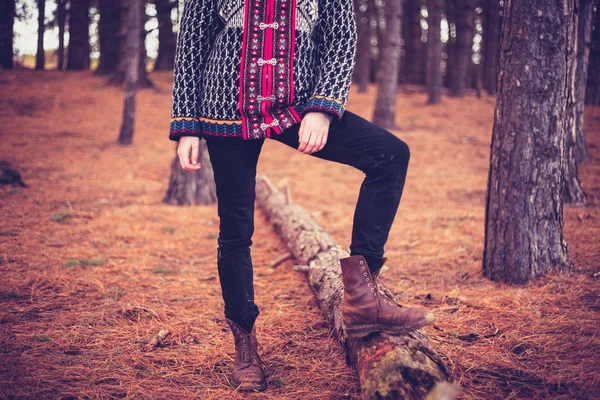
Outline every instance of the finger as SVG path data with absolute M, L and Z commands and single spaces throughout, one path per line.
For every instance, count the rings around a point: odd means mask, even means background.
M 322 150 L 325 146 L 327 142 L 328 137 L 328 133 L 326 131 L 321 137 L 321 141 L 319 147 L 317 151 L 318 151 Z
M 322 147 L 321 143 L 322 143 L 323 138 L 323 134 L 319 134 L 316 139 L 315 142 L 315 144 L 312 150 L 311 154 L 318 152 Z
M 198 141 L 194 141 L 192 144 L 192 147 L 191 154 L 192 152 L 191 161 L 192 166 L 198 166 L 199 142 L 198 144 Z
M 182 153 L 180 157 L 182 164 L 182 168 L 187 170 L 189 167 L 189 159 L 190 147 L 189 142 L 185 141 L 183 144 L 182 149 Z
M 300 125 L 298 133 L 298 142 L 300 143 L 303 136 L 304 135 L 305 119 L 302 119 Z
M 316 143 L 318 139 L 319 134 L 315 132 L 312 132 L 311 137 L 309 141 L 309 143 L 306 149 L 305 150 L 305 154 L 311 154 L 314 150 Z
M 301 152 L 305 154 L 306 148 L 308 145 L 310 140 L 311 134 L 311 132 L 307 130 L 305 130 L 301 138 L 300 143 L 298 149 Z
M 180 144 L 177 151 L 178 158 L 182 169 L 184 168 L 184 161 L 183 163 L 184 157 L 183 153 L 184 155 L 182 144 Z

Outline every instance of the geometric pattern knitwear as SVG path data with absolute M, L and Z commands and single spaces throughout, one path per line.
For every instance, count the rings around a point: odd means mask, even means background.
M 355 61 L 357 36 L 353 0 L 185 0 L 177 40 L 172 98 L 172 107 L 169 139 L 177 141 L 183 136 L 195 136 L 212 135 L 250 139 L 270 137 L 299 122 L 308 111 L 321 111 L 341 120 L 347 102 Z

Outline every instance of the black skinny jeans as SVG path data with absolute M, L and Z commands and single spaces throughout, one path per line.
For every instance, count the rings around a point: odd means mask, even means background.
M 347 110 L 339 122 L 335 118 L 331 121 L 327 142 L 323 149 L 311 155 L 319 158 L 353 166 L 366 174 L 361 187 L 354 215 L 350 251 L 351 255 L 364 255 L 372 273 L 381 267 L 385 244 L 399 205 L 403 190 L 410 154 L 408 145 L 388 131 Z M 253 271 L 250 250 L 254 228 L 255 180 L 257 162 L 265 139 L 248 139 L 207 136 L 205 138 L 213 169 L 218 199 L 218 213 L 220 220 L 217 264 L 225 307 L 225 316 L 249 331 L 259 313 L 258 308 L 254 302 Z M 270 138 L 297 149 L 299 123 Z

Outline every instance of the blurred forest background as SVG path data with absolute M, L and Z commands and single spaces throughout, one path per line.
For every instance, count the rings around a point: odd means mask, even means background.
M 259 211 L 253 248 L 257 303 L 263 306 L 257 332 L 270 370 L 268 392 L 243 396 L 230 390 L 227 380 L 234 342 L 225 328 L 216 266 L 217 210 L 209 160 L 205 151 L 199 173 L 181 171 L 173 143 L 167 140 L 178 24 L 183 0 L 0 0 L 0 347 L 0 398 L 188 398 L 361 399 L 361 381 L 345 362 L 344 349 L 332 340 L 331 330 L 304 275 L 296 270 L 287 245 Z M 384 278 L 400 303 L 430 306 L 436 315 L 436 325 L 423 329 L 465 399 L 600 399 L 600 340 L 597 335 L 600 307 L 600 17 L 597 0 L 570 0 L 566 2 L 474 0 L 355 0 L 358 35 L 357 57 L 348 109 L 394 132 L 411 146 L 411 161 L 402 202 L 385 253 L 390 259 Z M 301 206 L 343 246 L 348 248 L 352 217 L 362 173 L 301 155 L 276 143 L 266 143 L 258 169 L 280 185 L 290 187 L 294 202 Z

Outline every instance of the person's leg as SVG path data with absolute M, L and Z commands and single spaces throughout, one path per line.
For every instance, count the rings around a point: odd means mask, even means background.
M 206 137 L 207 147 L 213 168 L 218 200 L 218 213 L 220 220 L 219 230 L 217 266 L 225 305 L 225 317 L 233 321 L 246 331 L 251 331 L 259 310 L 254 302 L 253 271 L 250 249 L 254 227 L 255 180 L 257 163 L 264 140 L 260 139 L 244 140 L 240 138 Z
M 353 220 L 352 240 L 350 248 L 351 255 L 362 255 L 366 260 L 372 273 L 382 268 L 384 248 L 402 196 L 410 155 L 409 146 L 390 132 L 351 112 L 346 110 L 339 122 L 332 120 L 329 131 L 327 143 L 321 151 L 311 154 L 316 157 L 353 166 L 366 174 L 365 178 L 361 186 Z M 272 138 L 296 149 L 298 148 L 298 132 L 300 124 L 296 124 L 278 135 L 272 136 Z

